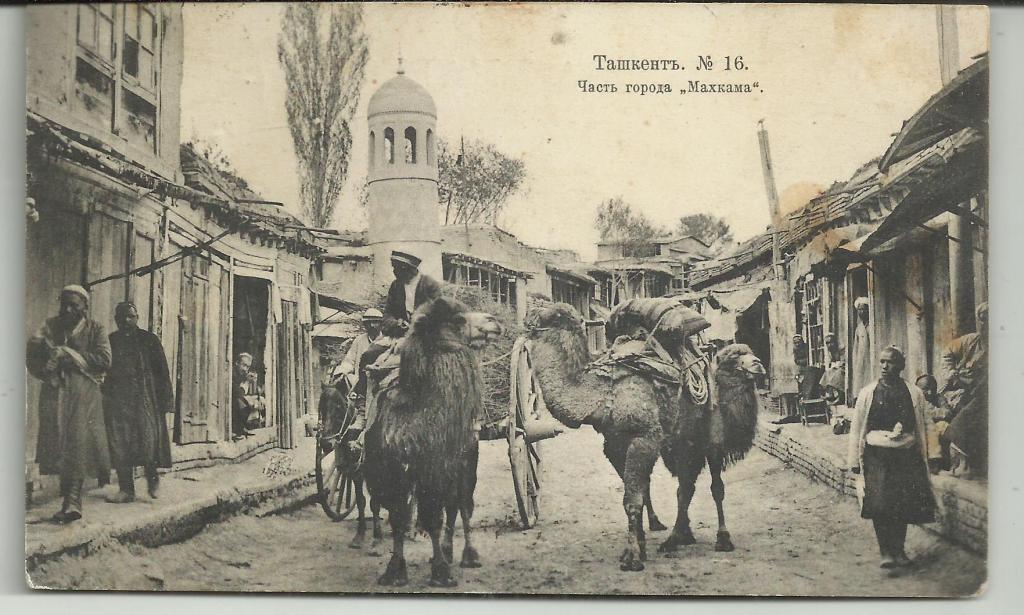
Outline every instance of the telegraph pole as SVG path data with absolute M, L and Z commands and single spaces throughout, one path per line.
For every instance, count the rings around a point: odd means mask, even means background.
M 778 196 L 775 182 L 773 166 L 771 160 L 767 130 L 764 127 L 764 119 L 758 121 L 758 136 L 763 175 L 768 200 L 772 229 L 772 263 L 775 279 L 780 280 L 784 278 L 780 251 L 780 242 L 781 220 Z

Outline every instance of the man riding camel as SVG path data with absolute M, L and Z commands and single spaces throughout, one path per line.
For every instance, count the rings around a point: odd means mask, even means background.
M 394 250 L 390 258 L 395 278 L 388 290 L 384 313 L 381 323 L 381 335 L 374 338 L 358 356 L 357 381 L 353 390 L 354 403 L 358 404 L 359 413 L 348 430 L 350 437 L 362 432 L 366 426 L 367 366 L 375 363 L 380 356 L 394 347 L 396 343 L 408 330 L 413 312 L 423 304 L 441 296 L 441 286 L 436 280 L 419 272 L 420 259 L 414 255 Z M 357 338 L 353 343 L 354 347 L 361 338 Z M 350 348 L 350 353 L 346 355 L 346 361 L 352 353 Z

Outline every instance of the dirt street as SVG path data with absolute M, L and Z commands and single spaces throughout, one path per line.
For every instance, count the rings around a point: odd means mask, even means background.
M 737 550 L 730 553 L 714 552 L 715 511 L 706 474 L 700 479 L 691 514 L 698 543 L 668 557 L 655 552 L 667 532 L 649 533 L 650 558 L 643 572 L 620 572 L 617 559 L 623 545 L 625 525 L 621 504 L 622 487 L 602 453 L 600 437 L 586 429 L 565 434 L 544 444 L 545 481 L 541 525 L 525 532 L 514 528 L 515 504 L 504 442 L 483 442 L 477 494 L 476 543 L 484 563 L 482 569 L 456 569 L 460 592 L 532 594 L 582 594 L 953 596 L 977 593 L 986 579 L 984 560 L 918 528 L 911 527 L 906 545 L 917 566 L 892 577 L 879 569 L 877 549 L 869 521 L 860 519 L 854 502 L 785 468 L 780 462 L 757 450 L 725 474 L 727 521 Z M 158 548 L 112 547 L 85 559 L 70 556 L 44 565 L 32 575 L 39 584 L 56 588 L 199 591 L 377 592 L 394 590 L 375 585 L 390 552 L 390 540 L 378 557 L 347 547 L 356 527 L 353 519 L 334 524 L 315 506 L 294 513 L 269 517 L 243 516 L 209 527 L 187 542 Z M 397 591 L 428 592 L 430 541 L 422 537 L 407 547 L 410 585 Z M 653 500 L 662 521 L 670 526 L 675 517 L 675 482 L 659 463 L 653 482 Z M 456 557 L 461 549 L 461 531 L 456 536 Z

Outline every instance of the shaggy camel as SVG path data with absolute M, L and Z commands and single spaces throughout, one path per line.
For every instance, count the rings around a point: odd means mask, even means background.
M 754 377 L 765 372 L 763 366 L 746 345 L 732 344 L 717 353 L 712 392 L 706 404 L 696 404 L 684 388 L 680 394 L 655 385 L 647 377 L 634 373 L 612 382 L 584 370 L 590 359 L 580 316 L 570 305 L 557 304 L 535 310 L 530 319 L 532 347 L 535 369 L 549 409 L 554 417 L 571 428 L 590 425 L 605 437 L 604 453 L 624 483 L 623 503 L 628 523 L 627 544 L 620 559 L 622 571 L 643 571 L 647 544 L 643 526 L 643 508 L 647 508 L 652 526 L 656 520 L 650 501 L 650 477 L 659 455 L 679 482 L 677 519 L 672 532 L 658 550 L 665 552 L 695 542 L 687 513 L 697 478 L 706 462 L 712 474 L 711 491 L 718 510 L 718 530 L 715 550 L 730 551 L 734 548 L 726 526 L 723 507 L 724 487 L 721 474 L 727 464 L 741 459 L 752 446 L 758 408 Z
M 501 333 L 501 326 L 492 315 L 469 311 L 461 302 L 442 297 L 421 306 L 414 315 L 411 328 L 401 343 L 397 385 L 377 392 L 377 413 L 366 429 L 364 472 L 372 499 L 388 510 L 393 542 L 393 554 L 378 584 L 399 586 L 408 583 L 404 549 L 405 534 L 411 523 L 410 498 L 416 496 L 420 524 L 430 536 L 433 549 L 430 582 L 431 586 L 452 587 L 457 583 L 451 575 L 452 546 L 456 517 L 461 514 L 464 534 L 463 567 L 479 567 L 479 556 L 470 539 L 479 444 L 475 423 L 482 414 L 483 383 L 475 348 Z M 441 533 L 443 514 L 448 519 L 443 537 Z

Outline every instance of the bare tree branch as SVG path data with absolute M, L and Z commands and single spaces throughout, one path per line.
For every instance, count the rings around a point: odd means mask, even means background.
M 491 144 L 478 141 L 467 141 L 463 151 L 439 139 L 437 149 L 440 206 L 446 213 L 446 224 L 460 224 L 484 222 L 494 224 L 510 197 L 522 189 L 526 178 L 525 165 L 521 159 L 513 158 L 501 152 Z

